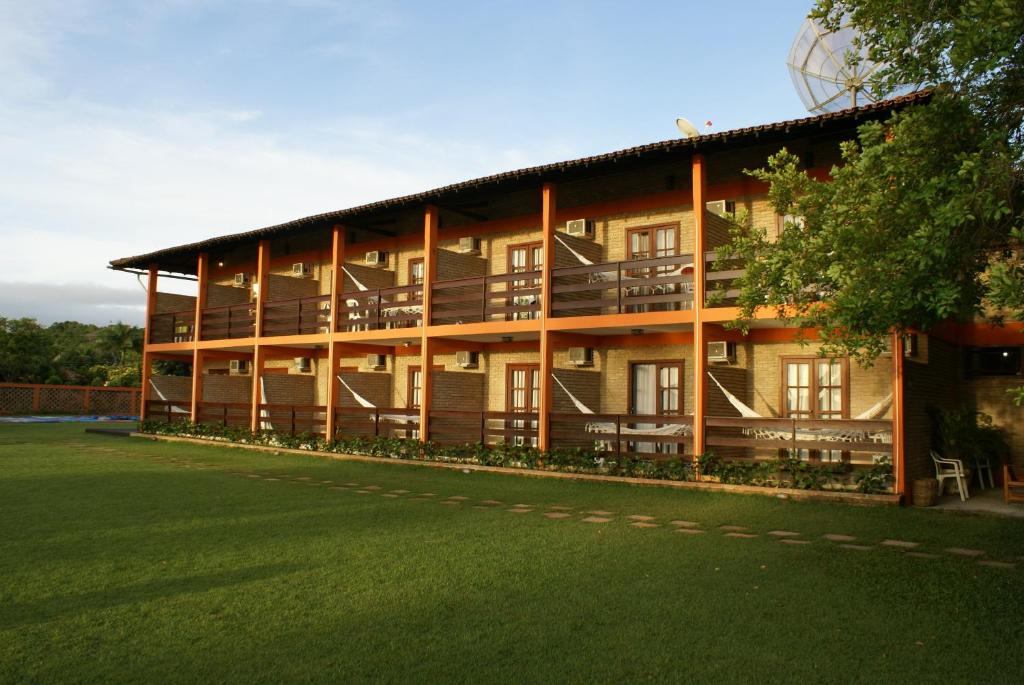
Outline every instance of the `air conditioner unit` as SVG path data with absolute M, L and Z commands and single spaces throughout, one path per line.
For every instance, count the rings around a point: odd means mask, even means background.
M 366 362 L 368 368 L 375 370 L 384 370 L 386 367 L 386 355 L 380 354 L 368 354 Z
M 478 353 L 473 351 L 458 351 L 456 354 L 456 361 L 457 365 L 464 369 L 469 368 L 478 368 Z
M 717 200 L 717 201 L 706 202 L 706 210 L 711 213 L 715 214 L 722 217 L 731 218 L 735 217 L 736 210 L 735 201 L 729 200 Z
M 593 366 L 593 348 L 581 347 L 572 347 L 568 349 L 569 362 L 577 367 L 588 366 Z
M 479 255 L 481 250 L 481 239 L 479 238 L 466 236 L 459 239 L 459 252 L 463 254 Z
M 311 358 L 305 357 L 295 357 L 294 360 L 294 365 L 296 370 L 300 372 L 309 372 L 311 369 Z
M 234 276 L 233 285 L 240 288 L 249 286 L 251 281 L 250 274 L 246 273 L 236 273 Z
M 735 358 L 735 344 L 730 342 L 720 341 L 708 342 L 708 353 L 707 358 L 709 362 L 732 362 Z
M 229 361 L 229 370 L 231 374 L 245 375 L 249 373 L 250 369 L 250 362 L 247 360 L 241 360 L 235 359 Z
M 594 236 L 594 224 L 586 219 L 571 220 L 566 222 L 566 233 L 569 235 L 584 238 L 588 238 L 592 239 Z
M 903 354 L 905 358 L 915 358 L 919 356 L 918 338 L 917 334 L 907 334 L 903 336 Z M 886 357 L 892 357 L 891 340 L 885 339 L 879 356 Z
M 376 250 L 366 252 L 365 257 L 365 261 L 367 265 L 376 266 L 387 266 L 388 260 L 388 253 L 385 251 Z
M 292 266 L 292 277 L 306 278 L 312 275 L 312 265 L 307 263 L 294 263 Z

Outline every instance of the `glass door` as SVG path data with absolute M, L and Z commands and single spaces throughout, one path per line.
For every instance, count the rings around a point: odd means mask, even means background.
M 682 362 L 645 362 L 630 364 L 630 413 L 637 415 L 679 415 L 682 409 Z M 678 453 L 678 445 L 654 442 L 629 443 L 628 450 L 636 452 L 672 454 Z M 647 430 L 655 429 L 658 425 L 650 422 L 641 424 L 630 424 L 633 428 Z
M 641 260 L 672 256 L 677 255 L 677 227 L 673 225 L 632 229 L 627 232 L 627 260 Z M 625 293 L 627 297 L 638 297 L 676 293 L 676 286 L 672 284 L 665 285 L 645 286 L 641 285 L 628 287 Z M 666 274 L 674 270 L 672 266 L 644 267 L 629 270 L 626 275 L 635 279 L 646 279 Z M 626 312 L 663 311 L 675 308 L 668 303 L 643 304 L 628 305 Z
M 843 419 L 846 414 L 846 371 L 847 363 L 845 359 L 796 358 L 783 360 L 784 401 L 784 417 L 802 419 Z M 839 462 L 843 460 L 843 450 L 813 450 L 800 449 L 788 451 L 803 460 L 816 459 L 829 462 Z
M 543 244 L 539 242 L 509 246 L 508 263 L 509 273 L 524 273 L 542 270 L 544 266 Z M 513 281 L 507 285 L 509 291 L 529 289 L 537 289 L 541 287 L 541 281 L 539 277 Z M 519 296 L 513 294 L 510 298 L 509 306 L 530 306 L 539 302 L 539 296 L 531 294 Z M 508 314 L 507 319 L 512 320 L 537 319 L 540 315 L 540 311 L 515 311 Z
M 538 410 L 540 386 L 539 365 L 530 364 L 528 365 L 508 365 L 507 370 L 507 390 L 506 405 L 508 413 L 517 413 L 532 414 Z M 537 431 L 538 423 L 535 419 L 505 421 L 506 429 L 532 430 Z M 523 435 L 514 435 L 510 441 L 517 445 L 528 445 L 532 447 L 537 447 L 538 443 L 536 436 L 527 437 Z

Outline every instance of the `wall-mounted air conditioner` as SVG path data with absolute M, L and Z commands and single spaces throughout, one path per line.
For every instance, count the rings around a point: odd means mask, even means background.
M 384 370 L 386 367 L 386 355 L 380 354 L 368 354 L 366 361 L 367 367 L 373 370 Z
M 589 366 L 593 366 L 593 348 L 583 347 L 571 347 L 568 351 L 569 362 L 575 366 L 580 367 Z
M 594 223 L 586 219 L 567 220 L 566 227 L 566 233 L 572 236 L 591 239 L 594 237 Z
M 247 360 L 234 359 L 229 361 L 229 370 L 231 374 L 242 375 L 247 375 L 250 371 L 250 362 Z
M 312 265 L 307 263 L 293 263 L 291 272 L 293 277 L 304 278 L 308 277 L 312 275 Z
M 365 252 L 365 261 L 367 265 L 373 266 L 386 267 L 388 262 L 388 255 L 387 251 L 376 250 L 372 251 Z
M 720 341 L 708 342 L 708 354 L 707 358 L 709 362 L 733 362 L 735 359 L 735 344 L 730 342 Z
M 456 362 L 458 366 L 465 369 L 478 367 L 478 353 L 474 351 L 458 351 L 456 354 Z
M 246 273 L 236 273 L 234 276 L 233 283 L 234 287 L 240 287 L 238 288 L 248 287 L 251 282 L 250 274 Z
M 459 252 L 463 254 L 479 255 L 481 251 L 481 238 L 468 236 L 459 238 Z
M 706 202 L 706 210 L 709 212 L 725 218 L 735 218 L 736 210 L 736 205 L 734 200 L 717 200 L 715 201 Z
M 294 360 L 294 366 L 297 372 L 309 372 L 311 369 L 311 358 L 307 357 L 295 357 Z

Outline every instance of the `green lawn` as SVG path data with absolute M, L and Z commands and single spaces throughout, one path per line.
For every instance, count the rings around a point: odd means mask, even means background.
M 932 511 L 868 508 L 425 468 L 403 464 L 366 464 L 84 434 L 82 425 L 0 426 L 0 682 L 264 682 L 301 681 L 463 682 L 792 681 L 1020 682 L 1019 654 L 1024 654 L 1024 568 L 992 568 L 942 551 L 951 546 L 982 549 L 988 559 L 1020 562 L 1024 549 L 1024 525 L 1018 520 L 959 516 Z M 888 537 L 912 541 L 937 558 L 918 558 L 877 544 Z M 871 550 L 845 549 L 820 537 L 826 533 L 849 534 Z M 776 528 L 797 531 L 812 544 L 788 545 L 765 533 Z M 699 523 L 704 534 L 678 534 L 668 522 L 678 518 Z M 726 538 L 719 525 L 745 525 L 757 538 Z M 629 526 L 630 514 L 656 516 L 656 529 Z M 608 524 L 581 521 L 589 510 L 614 511 Z M 543 516 L 553 506 L 572 507 L 572 516 L 558 521 Z M 322 480 L 381 487 L 365 495 Z M 528 514 L 507 511 L 517 503 L 536 505 Z M 438 503 L 453 494 L 469 498 L 453 506 Z M 380 495 L 393 489 L 412 491 L 391 499 Z M 188 468 L 171 460 L 215 468 Z M 280 480 L 249 478 L 250 472 Z

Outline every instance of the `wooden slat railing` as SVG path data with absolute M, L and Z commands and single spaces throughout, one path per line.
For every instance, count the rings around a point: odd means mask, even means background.
M 256 310 L 255 304 L 243 303 L 244 304 L 229 305 L 204 309 L 202 313 L 201 330 L 201 340 L 231 339 L 251 337 L 255 336 Z
M 261 428 L 291 435 L 303 434 L 326 435 L 327 407 L 323 405 L 298 405 L 274 403 L 260 403 L 259 408 L 259 420 Z
M 413 431 L 418 430 L 420 413 L 419 408 L 402 408 L 378 407 L 374 408 L 352 407 L 336 407 L 335 412 L 335 437 L 348 437 L 352 436 L 367 437 L 413 437 Z
M 192 342 L 194 338 L 195 316 L 194 309 L 175 312 L 155 314 L 150 317 L 149 336 L 148 342 L 152 344 L 159 343 Z
M 422 326 L 422 285 L 412 285 L 341 293 L 336 304 L 337 318 L 337 330 L 343 332 L 412 328 Z
M 583 266 L 558 268 L 552 269 L 552 314 L 557 317 L 690 309 L 693 305 L 693 256 L 688 254 L 656 258 L 615 262 Z
M 617 455 L 654 459 L 667 459 L 683 454 L 692 454 L 693 438 L 692 432 L 693 415 L 582 414 L 574 413 L 550 413 L 551 445 L 555 448 L 580 448 L 606 452 Z M 670 434 L 641 432 L 670 426 L 682 426 L 679 430 Z M 627 434 L 622 429 L 632 429 Z
M 512 442 L 528 446 L 535 445 L 538 434 L 538 414 L 534 412 L 505 412 L 436 410 L 429 413 L 430 440 L 439 444 L 479 444 L 491 445 L 503 442 Z
M 239 428 L 246 428 L 250 426 L 251 416 L 251 404 L 247 403 L 214 402 L 209 401 L 202 401 L 197 403 L 197 423 L 208 424 L 216 424 Z
M 330 325 L 330 295 L 300 297 L 286 300 L 274 300 L 265 302 L 263 308 L 263 335 L 270 336 L 328 333 Z
M 148 400 L 146 404 L 146 419 L 152 421 L 163 421 L 169 423 L 187 421 L 191 420 L 191 401 L 181 401 Z
M 823 420 L 778 418 L 705 417 L 707 447 L 757 449 L 782 449 L 829 450 L 847 452 L 867 453 L 871 455 L 888 455 L 892 453 L 892 421 L 849 419 Z
M 740 293 L 736 281 L 747 272 L 741 259 L 731 258 L 716 251 L 706 251 L 705 257 L 706 306 L 734 306 Z M 712 270 L 719 261 L 719 270 Z
M 435 283 L 432 290 L 432 324 L 450 324 L 507 320 L 537 319 L 541 314 L 541 283 L 542 271 L 536 271 L 448 280 Z

